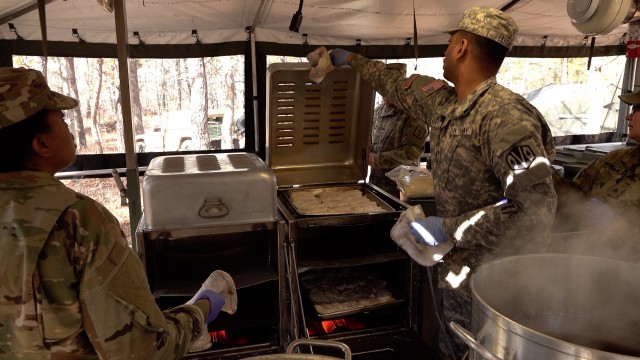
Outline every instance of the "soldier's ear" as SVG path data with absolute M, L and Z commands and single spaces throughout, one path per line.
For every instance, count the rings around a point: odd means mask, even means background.
M 52 155 L 51 151 L 51 147 L 49 143 L 49 138 L 43 133 L 39 133 L 34 136 L 32 140 L 32 148 L 35 154 L 42 157 L 49 157 Z

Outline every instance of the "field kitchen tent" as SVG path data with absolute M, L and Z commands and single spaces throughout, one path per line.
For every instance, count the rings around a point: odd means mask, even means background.
M 0 4 L 0 66 L 12 66 L 13 55 L 103 58 L 119 58 L 120 73 L 128 181 L 137 182 L 137 166 L 131 130 L 131 115 L 127 108 L 129 95 L 126 68 L 128 58 L 187 58 L 232 55 L 245 55 L 245 113 L 248 120 L 246 150 L 264 155 L 264 132 L 266 55 L 296 56 L 303 57 L 318 46 L 341 47 L 377 59 L 400 59 L 443 56 L 449 36 L 444 32 L 455 26 L 466 8 L 477 6 L 488 6 L 504 10 L 514 18 L 520 29 L 509 56 L 552 58 L 587 57 L 625 55 L 630 25 L 636 10 L 636 0 L 306 0 L 3 0 Z M 633 89 L 635 60 L 627 59 L 626 74 L 623 89 Z

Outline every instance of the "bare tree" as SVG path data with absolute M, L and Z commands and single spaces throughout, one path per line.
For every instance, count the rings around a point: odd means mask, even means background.
M 191 121 L 193 132 L 193 148 L 202 149 L 210 149 L 210 143 L 208 133 L 207 115 L 208 110 L 207 87 L 206 75 L 203 58 L 191 58 L 186 61 L 188 72 L 188 76 L 191 90 L 190 97 Z
M 68 84 L 70 95 L 76 99 L 80 99 L 77 84 L 74 57 L 66 57 L 64 58 L 66 77 L 66 83 Z M 79 106 L 72 110 L 73 118 L 70 120 L 74 122 L 75 136 L 77 142 L 81 148 L 86 148 L 87 144 L 86 137 L 84 130 L 84 124 L 80 106 Z
M 129 76 L 131 104 L 131 109 L 134 132 L 138 135 L 143 133 L 144 129 L 142 115 L 140 93 L 138 78 L 138 64 L 136 59 L 129 59 Z
M 104 149 L 103 149 L 101 133 L 100 133 L 98 117 L 99 111 L 100 97 L 102 89 L 103 75 L 103 69 L 104 59 L 98 57 L 97 62 L 97 78 L 98 83 L 96 89 L 95 101 L 93 107 L 95 110 L 92 117 L 92 134 L 98 147 L 100 154 L 104 153 Z

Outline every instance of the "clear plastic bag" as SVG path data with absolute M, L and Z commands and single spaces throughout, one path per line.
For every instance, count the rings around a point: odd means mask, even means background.
M 384 174 L 389 178 L 395 181 L 403 195 L 408 198 L 420 198 L 434 196 L 433 174 L 425 168 L 414 166 L 402 165 Z

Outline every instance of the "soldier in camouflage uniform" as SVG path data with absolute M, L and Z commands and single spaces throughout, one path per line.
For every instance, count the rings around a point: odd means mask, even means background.
M 603 201 L 615 208 L 620 215 L 635 223 L 640 217 L 640 146 L 633 145 L 628 148 L 614 151 L 596 160 L 583 169 L 572 181 L 585 193 Z M 637 143 L 640 143 L 640 90 L 636 92 L 620 95 L 620 99 L 627 104 L 632 106 L 632 112 L 625 117 L 628 122 L 629 138 Z
M 400 110 L 387 98 L 383 96 L 383 101 L 374 111 L 372 127 L 372 134 L 371 149 L 369 153 L 369 163 L 371 170 L 369 182 L 379 187 L 394 196 L 399 197 L 399 191 L 396 183 L 384 174 L 400 165 L 419 165 L 419 159 L 423 151 L 425 141 L 428 134 L 428 128 L 424 122 L 408 117 L 406 113 Z M 405 76 L 406 72 L 406 64 L 396 63 L 386 65 L 386 69 L 395 69 Z
M 76 100 L 50 90 L 42 73 L 30 69 L 0 68 L 0 170 L 0 358 L 51 359 L 121 359 L 128 358 L 151 359 L 176 359 L 186 353 L 193 341 L 206 332 L 206 323 L 213 320 L 220 310 L 234 313 L 237 302 L 233 280 L 225 273 L 215 271 L 190 302 L 162 313 L 155 303 L 141 262 L 130 248 L 116 218 L 105 208 L 87 196 L 74 192 L 54 177 L 55 173 L 69 166 L 75 159 L 75 144 L 61 111 L 79 106 Z
M 475 7 L 465 11 L 457 27 L 449 31 L 450 37 L 443 64 L 444 77 L 453 84 L 427 76 L 414 75 L 405 79 L 398 72 L 386 70 L 384 64 L 341 49 L 333 49 L 330 54 L 334 66 L 349 64 L 382 95 L 388 97 L 400 108 L 413 117 L 429 124 L 437 217 L 429 217 L 416 221 L 431 239 L 415 237 L 418 244 L 428 250 L 441 248 L 432 244 L 452 243 L 438 267 L 439 283 L 443 293 L 444 322 L 455 321 L 469 329 L 471 317 L 471 298 L 468 274 L 490 259 L 519 252 L 544 251 L 556 209 L 556 195 L 552 184 L 550 163 L 555 155 L 555 148 L 548 124 L 538 110 L 519 95 L 498 84 L 495 77 L 515 38 L 518 26 L 506 13 L 487 7 Z M 444 336 L 440 336 L 441 354 L 447 358 L 463 356 L 467 347 L 448 330 L 453 347 L 451 352 Z
M 588 231 L 596 239 L 590 247 L 593 252 L 611 251 L 614 247 L 627 259 L 640 259 L 640 253 L 630 258 L 631 252 L 622 242 L 633 238 L 638 232 L 640 213 L 640 147 L 636 144 L 622 149 L 615 150 L 595 160 L 584 168 L 571 180 L 554 173 L 555 186 L 558 193 L 558 207 L 555 227 L 560 231 Z M 628 121 L 629 139 L 640 143 L 640 91 L 618 96 L 621 100 L 632 107 L 632 112 L 624 118 Z M 631 232 L 631 236 L 621 235 L 625 231 Z

